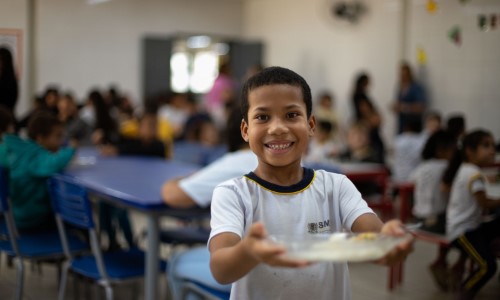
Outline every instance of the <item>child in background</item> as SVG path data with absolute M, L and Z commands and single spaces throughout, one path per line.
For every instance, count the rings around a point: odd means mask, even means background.
M 380 163 L 384 163 L 381 159 L 379 154 L 371 147 L 369 133 L 370 135 L 370 129 L 365 123 L 361 122 L 355 122 L 349 129 L 347 135 L 347 145 L 348 149 L 339 156 L 342 161 L 353 162 L 363 162 Z
M 476 264 L 467 278 L 462 282 L 457 299 L 473 299 L 479 291 L 494 275 L 497 269 L 496 258 L 491 246 L 494 239 L 500 236 L 500 217 L 495 217 L 492 221 L 482 222 L 484 213 L 491 209 L 500 208 L 500 200 L 489 198 L 486 194 L 486 179 L 481 173 L 481 168 L 494 162 L 495 154 L 495 145 L 491 133 L 483 130 L 477 130 L 466 135 L 462 143 L 461 153 L 463 161 L 454 175 L 450 198 L 446 214 L 446 232 L 452 246 L 457 248 L 468 256 Z M 459 279 L 463 273 L 454 266 L 450 273 Z M 457 169 L 453 166 L 449 165 L 451 169 Z
M 422 161 L 414 171 L 410 177 L 415 183 L 413 215 L 423 222 L 423 229 L 429 231 L 437 233 L 444 234 L 446 221 L 445 215 L 448 198 L 448 194 L 442 190 L 441 181 L 443 174 L 449 163 L 456 149 L 456 144 L 452 135 L 444 130 L 440 130 L 431 135 L 427 141 L 421 154 Z
M 393 177 L 393 181 L 397 183 L 405 182 L 409 180 L 409 176 L 420 163 L 420 158 L 423 146 L 425 142 L 420 134 L 421 128 L 421 120 L 412 118 L 408 118 L 404 125 L 403 132 L 397 135 L 394 142 L 394 156 Z
M 430 111 L 425 114 L 427 115 L 426 116 L 424 122 L 424 128 L 421 133 L 423 141 L 424 140 L 425 141 L 434 133 L 442 128 L 441 121 L 441 115 L 439 112 L 435 111 Z
M 182 140 L 186 141 L 199 143 L 202 145 L 210 147 L 220 144 L 220 133 L 211 117 L 207 114 L 203 113 L 199 113 L 191 116 L 187 121 L 184 128 L 184 132 L 182 136 Z
M 441 180 L 444 172 L 448 165 L 456 149 L 456 142 L 451 134 L 443 130 L 439 130 L 430 136 L 426 143 L 422 152 L 422 161 L 410 176 L 410 180 L 414 181 L 415 185 L 413 210 L 412 211 L 417 220 L 423 223 L 422 230 L 444 235 L 446 231 L 446 208 L 448 201 L 449 193 L 442 188 Z M 441 289 L 445 291 L 449 290 L 449 280 L 448 268 L 446 258 L 449 248 L 448 246 L 440 246 L 438 252 L 438 256 L 429 268 L 436 282 Z
M 339 152 L 338 146 L 335 144 L 331 137 L 331 133 L 333 129 L 332 123 L 325 121 L 318 121 L 317 131 L 316 131 L 314 136 L 311 140 L 309 145 L 307 154 L 304 159 L 305 161 L 312 162 L 322 162 L 327 161 L 338 154 Z
M 72 139 L 76 139 L 81 146 L 91 144 L 90 137 L 91 132 L 91 128 L 88 124 L 81 120 L 78 114 L 78 108 L 73 97 L 70 93 L 64 93 L 58 100 L 57 106 L 58 110 L 58 118 L 62 123 L 64 127 L 64 141 L 66 142 Z
M 165 145 L 157 138 L 157 122 L 158 120 L 156 112 L 147 112 L 140 118 L 139 129 L 139 136 L 136 138 L 128 138 L 122 137 L 119 142 L 114 145 L 103 145 L 100 150 L 102 155 L 138 155 L 145 156 L 166 157 Z
M 323 92 L 319 97 L 318 106 L 314 113 L 317 120 L 320 121 L 326 121 L 332 124 L 333 129 L 331 134 L 333 138 L 339 130 L 339 120 L 337 115 L 335 111 L 334 98 L 332 94 L 328 92 Z
M 160 95 L 156 101 L 159 107 L 158 112 L 158 116 L 160 120 L 167 121 L 170 125 L 173 131 L 174 137 L 177 138 L 181 136 L 185 124 L 191 115 L 192 116 L 196 111 L 196 100 L 193 95 L 189 94 L 172 92 L 165 95 Z
M 92 129 L 91 140 L 93 144 L 98 145 L 112 144 L 117 142 L 119 139 L 119 130 L 117 121 L 113 117 L 107 104 L 106 103 L 104 98 L 98 90 L 92 90 L 89 94 L 86 105 L 80 110 L 80 118 L 88 124 Z
M 60 149 L 63 139 L 63 127 L 61 123 L 53 113 L 42 111 L 33 115 L 28 125 L 28 133 L 29 139 L 24 140 L 14 135 L 5 134 L 3 138 L 3 145 L 6 149 L 6 154 L 4 167 L 9 170 L 9 187 L 13 213 L 17 228 L 23 231 L 37 232 L 54 228 L 55 224 L 46 183 L 47 178 L 65 168 L 71 160 L 75 152 L 76 141 L 70 141 L 70 147 Z
M 355 232 L 380 232 L 393 235 L 404 235 L 404 230 L 401 223 L 396 220 L 383 224 L 368 206 L 354 186 L 345 176 L 320 170 L 316 171 L 302 167 L 301 159 L 315 130 L 315 117 L 311 114 L 312 105 L 310 88 L 302 77 L 290 70 L 278 67 L 267 68 L 250 78 L 243 87 L 241 108 L 243 117 L 241 131 L 243 137 L 258 158 L 258 166 L 254 171 L 220 184 L 214 190 L 212 200 L 211 234 L 208 244 L 211 255 L 210 267 L 215 279 L 221 283 L 232 283 L 231 299 L 351 299 L 347 263 L 325 263 L 311 264 L 306 261 L 290 259 L 284 256 L 286 249 L 268 241 L 268 235 L 313 236 L 321 231 L 331 233 L 345 230 Z M 410 251 L 411 242 L 403 242 L 382 260 L 389 263 L 403 260 Z M 320 221 L 328 224 L 320 229 L 317 225 Z

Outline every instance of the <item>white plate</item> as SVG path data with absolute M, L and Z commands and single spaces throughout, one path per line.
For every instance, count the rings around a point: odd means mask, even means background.
M 409 235 L 398 237 L 384 235 L 372 233 L 368 234 L 357 234 L 336 233 L 332 234 L 322 234 L 310 235 L 300 238 L 296 237 L 276 236 L 271 236 L 270 239 L 274 242 L 287 247 L 287 256 L 291 258 L 304 259 L 310 261 L 341 261 L 356 262 L 377 260 L 383 257 L 400 243 L 410 238 Z

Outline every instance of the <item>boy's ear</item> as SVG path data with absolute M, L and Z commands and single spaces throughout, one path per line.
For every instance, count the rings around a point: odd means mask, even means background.
M 309 131 L 309 136 L 313 136 L 315 131 L 316 124 L 316 120 L 314 115 L 311 115 L 309 118 L 308 123 L 310 128 Z
M 242 138 L 243 138 L 245 142 L 247 142 L 249 141 L 248 132 L 248 125 L 244 119 L 242 119 L 240 127 Z

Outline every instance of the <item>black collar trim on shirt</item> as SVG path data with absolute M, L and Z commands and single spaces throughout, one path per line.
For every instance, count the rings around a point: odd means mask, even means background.
M 248 179 L 256 183 L 265 189 L 270 191 L 274 193 L 283 194 L 292 194 L 299 193 L 308 188 L 312 183 L 315 177 L 315 170 L 303 167 L 304 175 L 301 181 L 297 183 L 290 186 L 281 186 L 267 181 L 258 177 L 255 173 L 251 172 L 245 175 L 244 176 Z

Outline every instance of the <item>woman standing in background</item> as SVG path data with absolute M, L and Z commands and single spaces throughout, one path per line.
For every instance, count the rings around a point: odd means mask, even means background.
M 352 96 L 352 102 L 354 109 L 355 117 L 355 121 L 363 123 L 369 128 L 369 136 L 370 144 L 379 162 L 384 163 L 385 159 L 385 146 L 379 132 L 382 123 L 382 119 L 378 111 L 368 95 L 367 91 L 370 84 L 370 77 L 365 73 L 360 73 L 356 79 Z
M 13 62 L 13 58 L 10 50 L 4 47 L 0 47 L 0 105 L 4 106 L 14 115 L 15 106 L 17 102 L 18 94 L 18 85 Z
M 415 80 L 409 64 L 405 62 L 401 64 L 399 85 L 396 96 L 396 101 L 392 108 L 394 112 L 398 114 L 398 129 L 397 133 L 401 133 L 405 127 L 405 123 L 409 120 L 418 120 L 422 121 L 426 106 L 425 94 L 423 89 Z

